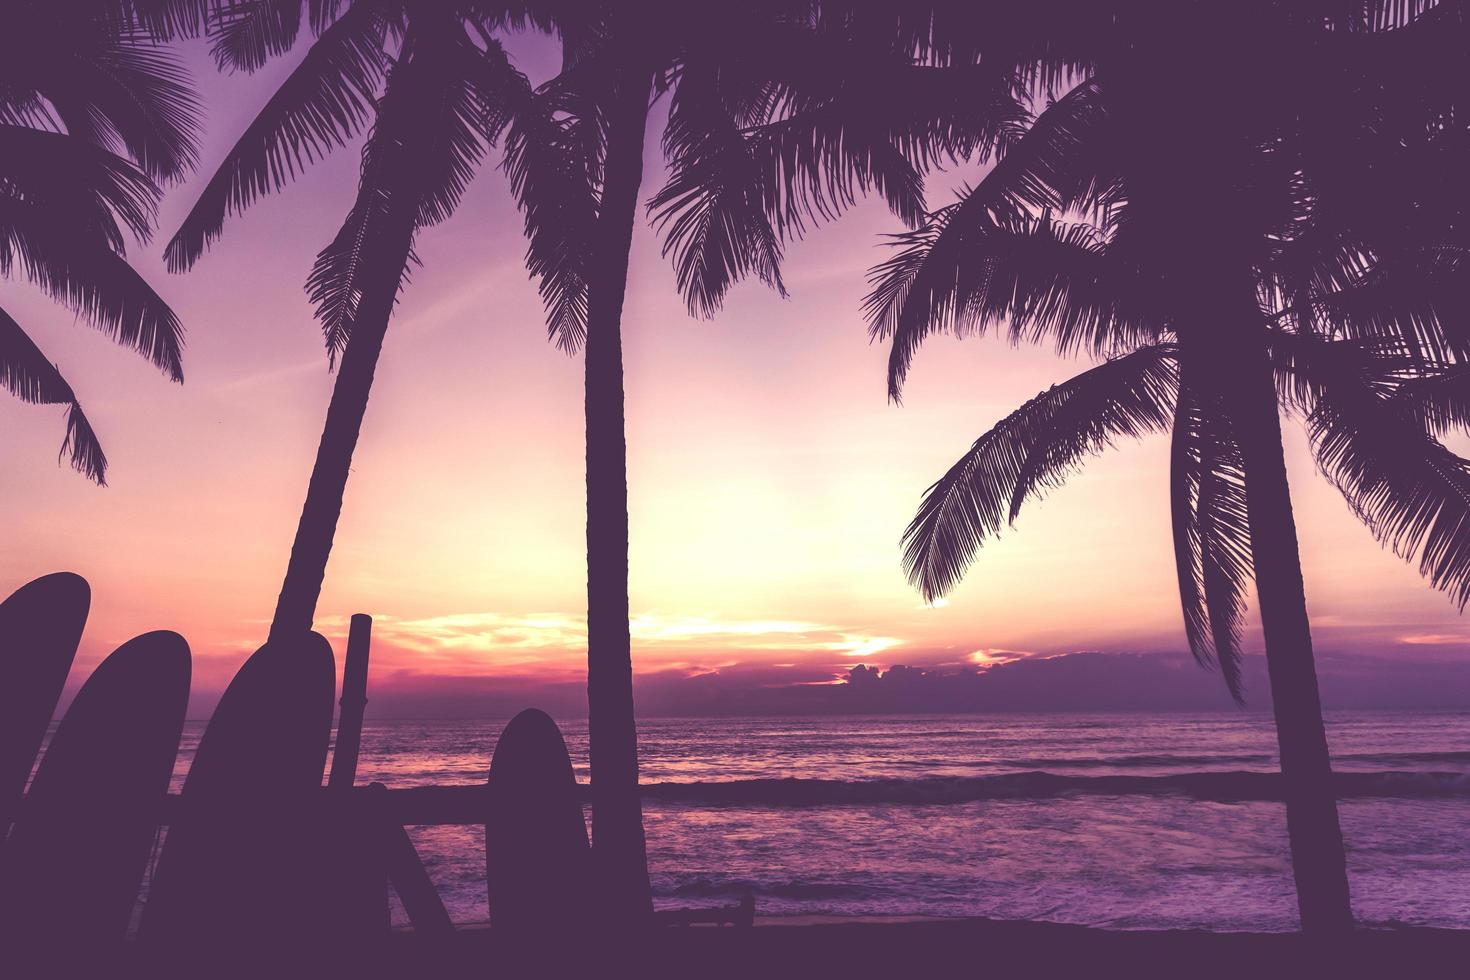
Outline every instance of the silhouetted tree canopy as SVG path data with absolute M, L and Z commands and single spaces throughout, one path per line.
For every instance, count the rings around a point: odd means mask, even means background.
M 1086 35 L 1060 37 L 1067 53 L 1030 75 L 1041 86 L 1068 77 L 1071 84 L 1053 98 L 1038 90 L 1037 107 L 978 184 L 894 240 L 899 253 L 874 269 L 864 310 L 874 337 L 890 340 L 889 388 L 897 399 L 919 345 L 936 330 L 962 336 L 1001 328 L 1012 339 L 1108 358 L 1102 365 L 1041 394 L 995 426 L 929 490 L 905 537 L 905 564 L 915 585 L 930 599 L 953 589 L 983 543 L 1015 518 L 1024 501 L 1060 484 L 1085 458 L 1121 437 L 1170 430 L 1174 537 L 1186 632 L 1197 658 L 1218 664 L 1235 695 L 1244 594 L 1252 574 L 1245 471 L 1220 386 L 1236 383 L 1200 350 L 1237 342 L 1197 317 L 1201 285 L 1180 255 L 1201 256 L 1253 290 L 1265 321 L 1283 406 L 1305 418 L 1319 465 L 1373 532 L 1464 606 L 1470 593 L 1470 467 L 1437 439 L 1463 420 L 1464 359 L 1470 354 L 1463 249 L 1469 200 L 1461 180 L 1470 140 L 1463 118 L 1465 20 L 1457 4 L 1257 4 L 1232 9 L 1222 22 L 1253 15 L 1248 26 L 1220 25 L 1212 43 L 1248 42 L 1256 62 L 1243 76 L 1212 77 L 1209 62 L 1188 63 L 1194 41 L 1215 29 L 1192 5 L 1176 19 L 1146 5 L 1094 5 Z M 1144 74 L 1161 67 L 1199 72 L 1183 96 L 1158 95 L 1169 79 Z M 1180 146 L 1203 128 L 1213 134 L 1203 150 Z M 1135 54 L 1137 43 L 1164 47 L 1152 62 Z
M 0 37 L 0 275 L 25 278 L 119 344 L 139 352 L 174 381 L 182 381 L 183 329 L 172 309 L 126 261 L 126 239 L 148 242 L 164 185 L 182 178 L 195 161 L 198 107 L 178 59 L 135 22 L 146 5 L 22 0 L 7 7 Z M 11 316 L 0 310 L 0 384 L 25 402 L 68 405 L 67 432 L 60 454 L 99 485 L 105 483 L 107 459 L 71 385 Z M 163 17 L 165 3 L 147 4 L 150 16 Z

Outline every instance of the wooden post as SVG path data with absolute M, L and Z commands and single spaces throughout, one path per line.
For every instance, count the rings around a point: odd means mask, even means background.
M 371 617 L 364 614 L 353 614 L 351 621 L 344 670 L 337 734 L 328 786 L 335 789 L 352 787 L 355 779 L 360 747 L 361 732 L 365 710 L 371 626 Z
M 370 930 L 386 932 L 390 926 L 387 862 L 375 811 L 355 812 L 350 806 L 340 805 L 336 811 L 341 821 L 339 829 L 355 843 L 342 857 L 344 865 L 339 870 L 343 885 L 344 914 L 350 923 L 358 923 Z M 355 781 L 365 707 L 370 643 L 371 617 L 356 613 L 351 619 L 347 649 L 344 662 L 340 710 L 328 784 L 329 792 L 345 805 Z
M 453 932 L 454 926 L 405 828 L 388 814 L 388 790 L 380 783 L 373 783 L 369 788 L 368 800 L 371 814 L 378 827 L 378 845 L 387 868 L 388 876 L 416 932 L 441 936 Z

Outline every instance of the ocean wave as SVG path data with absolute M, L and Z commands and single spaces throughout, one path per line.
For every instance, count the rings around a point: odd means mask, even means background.
M 1060 756 L 1052 757 L 1030 756 L 1009 759 L 981 760 L 974 764 L 978 765 L 1035 770 L 1058 768 L 1155 768 L 1189 766 L 1258 765 L 1274 765 L 1276 760 L 1274 755 L 1266 753 L 1218 754 L 1178 754 L 1156 753 L 1112 756 Z
M 976 760 L 973 765 L 1031 770 L 1113 768 L 1117 769 L 1249 765 L 1276 765 L 1277 755 L 1270 753 L 1213 753 L 1195 754 L 1146 753 L 1112 756 L 1026 756 L 1009 759 Z M 1368 763 L 1409 765 L 1424 764 L 1455 764 L 1470 765 L 1470 751 L 1385 751 L 1375 752 L 1333 754 L 1334 763 Z
M 846 900 L 867 898 L 871 893 L 871 888 L 858 884 L 849 884 L 775 877 L 752 878 L 737 876 L 714 876 L 705 874 L 685 875 L 667 875 L 658 892 L 664 896 L 688 899 L 738 898 L 748 894 L 759 894 L 765 897 L 799 900 Z
M 900 779 L 840 780 L 791 778 L 696 782 L 669 782 L 645 784 L 640 788 L 644 799 L 671 803 L 787 807 L 845 805 L 908 804 L 952 804 L 987 800 L 1034 799 L 1070 795 L 1178 795 L 1213 801 L 1282 800 L 1283 785 L 1279 774 L 1236 771 L 1191 773 L 1153 776 L 1133 775 L 1078 776 L 1032 771 L 991 776 Z M 1412 772 L 1388 771 L 1334 774 L 1339 798 L 1378 797 L 1470 797 L 1470 774 L 1458 772 Z

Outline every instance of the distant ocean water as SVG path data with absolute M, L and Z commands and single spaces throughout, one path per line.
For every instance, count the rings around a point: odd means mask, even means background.
M 657 906 L 725 905 L 752 893 L 761 915 L 972 915 L 1049 920 L 1119 928 L 1294 929 L 1297 924 L 1282 805 L 1267 798 L 1276 760 L 1274 731 L 1266 714 L 1021 715 L 640 720 L 640 745 L 648 851 Z M 1334 764 L 1354 795 L 1340 804 L 1355 910 L 1364 923 L 1470 927 L 1470 713 L 1359 713 L 1329 716 Z M 502 720 L 369 722 L 364 731 L 358 780 L 397 786 L 483 782 Z M 456 922 L 486 921 L 483 827 L 411 827 L 418 850 Z M 579 781 L 587 780 L 585 721 L 563 722 Z M 189 723 L 174 783 L 181 782 L 203 726 Z

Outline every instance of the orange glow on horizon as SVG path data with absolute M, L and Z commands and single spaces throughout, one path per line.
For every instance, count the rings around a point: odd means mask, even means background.
M 826 683 L 854 664 L 982 667 L 1079 649 L 1180 651 L 1183 645 L 1169 529 L 1167 438 L 1122 444 L 1022 514 L 951 595 L 926 606 L 903 577 L 898 541 L 923 492 L 994 420 L 1086 363 L 992 341 L 933 339 L 918 356 L 902 408 L 887 403 L 884 349 L 867 343 L 859 307 L 880 234 L 896 228 L 882 204 L 870 202 L 790 248 L 786 302 L 753 282 L 739 287 L 712 323 L 689 318 L 651 230 L 635 235 L 625 317 L 634 656 L 637 671 L 699 673 L 751 666 L 802 673 L 792 683 Z M 185 385 L 171 386 L 134 355 L 111 346 L 29 287 L 7 281 L 3 304 L 65 368 L 113 462 L 106 490 L 54 465 L 62 412 L 0 399 L 0 494 L 7 503 L 0 590 L 60 568 L 85 574 L 95 595 L 78 670 L 144 629 L 177 628 L 196 652 L 196 688 L 217 690 L 266 633 L 333 381 L 302 285 L 317 250 L 330 239 L 353 197 L 359 162 L 352 146 L 226 225 L 223 241 L 186 277 L 165 272 L 160 238 L 130 258 L 178 311 L 189 332 Z M 417 269 L 391 326 L 352 472 L 317 619 L 341 655 L 350 613 L 374 615 L 374 676 L 580 678 L 586 651 L 581 363 L 546 343 L 540 300 L 522 265 L 521 223 L 500 172 L 487 167 L 453 220 L 423 233 Z M 1321 649 L 1374 653 L 1406 645 L 1463 651 L 1467 636 L 1453 604 L 1374 540 L 1314 470 L 1298 422 L 1290 420 L 1286 440 L 1315 636 Z M 248 77 L 198 73 L 211 124 L 197 174 L 167 197 L 161 226 L 175 228 L 207 176 L 288 64 Z M 962 174 L 942 174 L 930 200 L 941 202 Z

